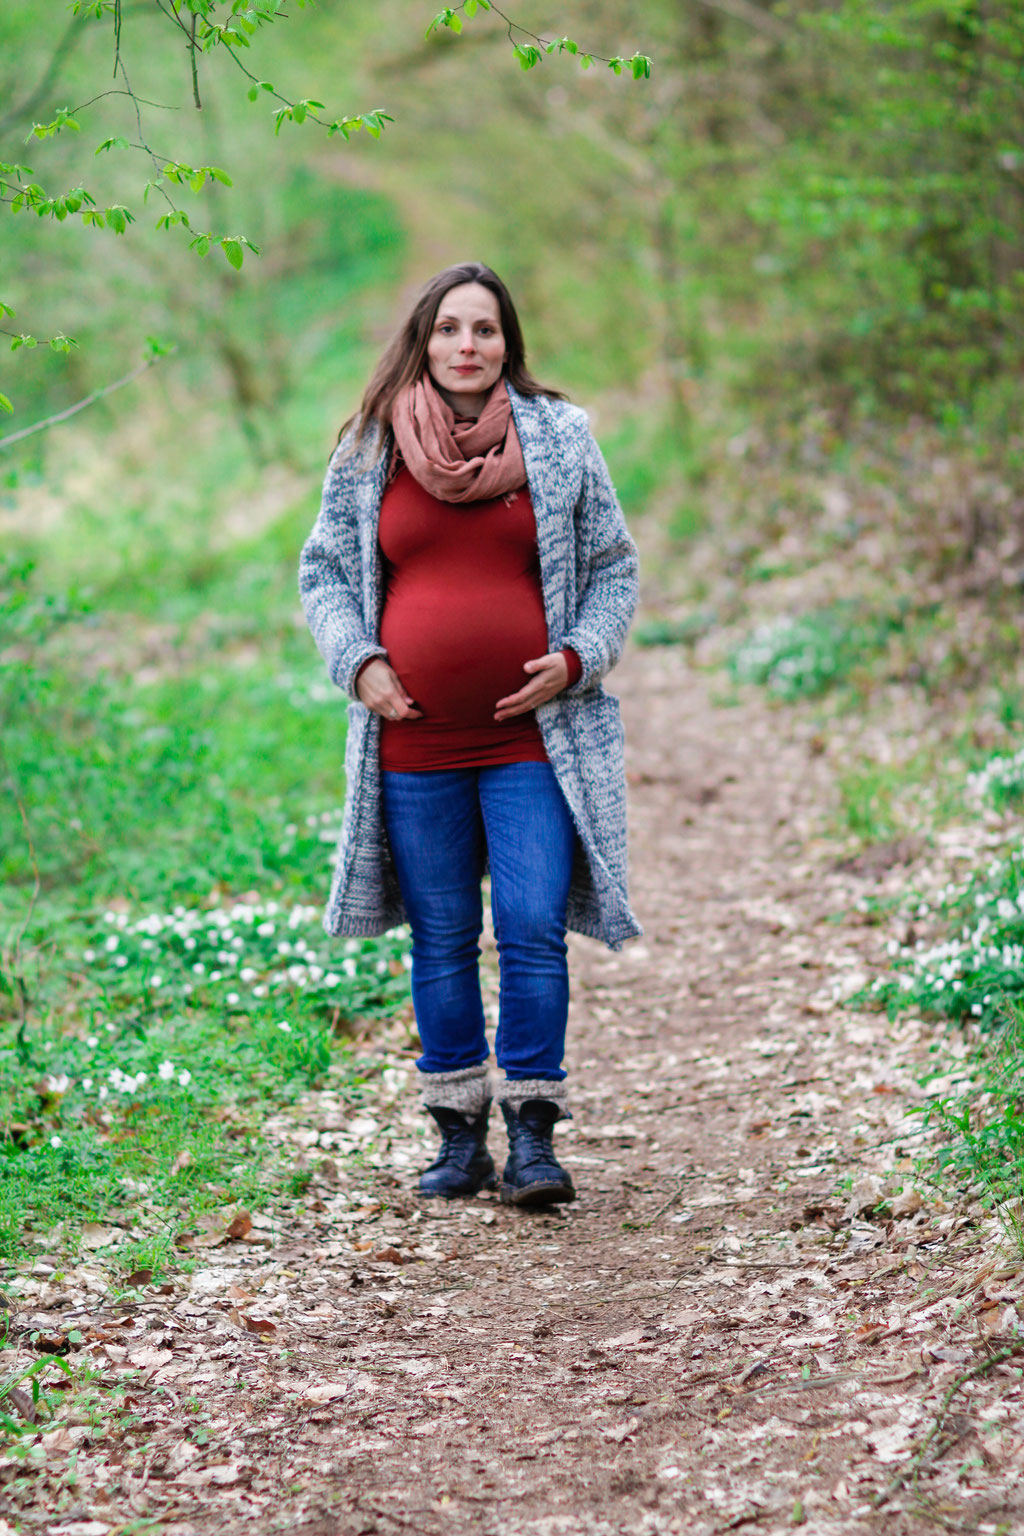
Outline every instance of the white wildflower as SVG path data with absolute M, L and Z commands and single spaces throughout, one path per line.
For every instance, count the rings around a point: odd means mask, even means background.
M 226 1000 L 227 1004 L 232 1006 L 238 1004 L 240 1000 L 238 993 L 234 992 L 227 993 Z
M 174 1063 L 169 1060 L 165 1060 L 158 1068 L 158 1075 L 161 1080 L 165 1082 L 169 1081 L 174 1077 L 176 1069 Z
M 291 1033 L 291 1026 L 289 1022 L 284 1020 L 278 1022 L 277 1027 L 281 1032 Z
M 63 1145 L 61 1137 L 57 1135 L 53 1135 L 50 1139 L 49 1143 L 52 1148 L 57 1149 Z
M 83 1091 L 87 1092 L 91 1091 L 93 1084 L 93 1080 L 91 1077 L 87 1077 L 82 1080 L 81 1086 Z
M 178 1073 L 178 1082 L 181 1087 L 186 1087 L 192 1082 L 192 1074 L 186 1069 L 185 1069 Z

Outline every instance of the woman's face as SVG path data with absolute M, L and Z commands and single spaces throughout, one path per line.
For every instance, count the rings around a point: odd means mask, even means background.
M 428 344 L 428 366 L 431 377 L 441 391 L 459 399 L 451 401 L 453 408 L 476 406 L 501 376 L 506 350 L 497 296 L 479 283 L 466 283 L 450 289 L 441 300 Z

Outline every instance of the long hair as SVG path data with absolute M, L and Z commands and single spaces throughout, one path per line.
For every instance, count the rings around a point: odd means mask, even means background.
M 558 400 L 567 398 L 561 391 L 541 385 L 526 368 L 525 349 L 519 318 L 507 287 L 492 269 L 479 262 L 464 262 L 445 268 L 426 283 L 405 321 L 380 358 L 367 387 L 359 411 L 341 426 L 339 439 L 354 422 L 359 424 L 350 450 L 356 453 L 374 424 L 384 431 L 391 426 L 394 403 L 400 390 L 417 380 L 427 367 L 428 345 L 441 301 L 452 288 L 471 283 L 481 284 L 497 297 L 507 356 L 501 375 L 521 394 L 527 396 L 544 395 Z

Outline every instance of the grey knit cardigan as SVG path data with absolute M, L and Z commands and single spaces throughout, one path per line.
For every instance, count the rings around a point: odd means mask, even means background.
M 544 396 L 525 397 L 507 385 L 523 451 L 535 517 L 549 650 L 575 649 L 583 666 L 578 682 L 535 712 L 545 747 L 573 817 L 578 836 L 567 915 L 568 927 L 618 947 L 641 931 L 628 905 L 626 865 L 626 804 L 622 730 L 618 700 L 604 691 L 600 681 L 618 659 L 637 600 L 637 555 L 602 456 L 582 409 Z M 347 789 L 343 823 L 324 927 L 331 934 L 374 935 L 407 920 L 381 815 L 378 717 L 357 699 L 354 679 L 367 658 L 387 655 L 379 639 L 383 589 L 377 522 L 393 444 L 389 431 L 353 455 L 350 440 L 344 438 L 328 464 L 320 514 L 300 556 L 299 589 L 308 624 L 334 683 L 350 697 L 345 763 Z

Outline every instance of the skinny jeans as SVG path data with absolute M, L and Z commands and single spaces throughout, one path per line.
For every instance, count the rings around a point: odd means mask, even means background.
M 490 866 L 492 917 L 500 964 L 500 1003 L 496 1058 L 509 1080 L 562 1080 L 569 991 L 566 941 L 566 912 L 576 841 L 571 815 L 550 763 L 530 761 L 465 769 L 382 773 L 384 823 L 412 933 L 412 995 L 423 1052 L 416 1065 L 425 1073 L 456 1071 L 482 1064 L 489 1055 L 479 977 L 480 940 L 483 923 L 481 880 L 487 862 Z

